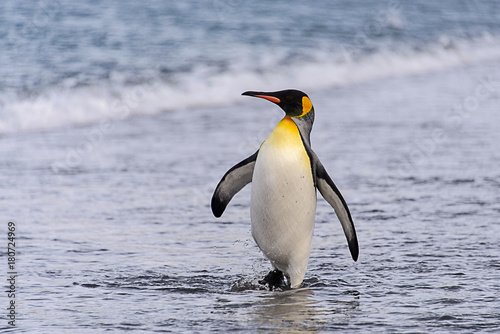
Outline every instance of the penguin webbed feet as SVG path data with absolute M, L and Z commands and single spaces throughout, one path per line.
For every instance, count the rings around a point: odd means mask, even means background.
M 286 283 L 286 280 L 284 275 L 282 271 L 281 271 L 277 269 L 270 271 L 264 278 L 264 279 L 258 281 L 260 285 L 261 284 L 264 285 L 268 285 L 269 289 L 269 291 L 273 291 L 273 289 L 279 288 L 283 290 L 289 289 L 290 285 Z

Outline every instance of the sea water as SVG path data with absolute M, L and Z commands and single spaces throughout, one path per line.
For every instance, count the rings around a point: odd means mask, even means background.
M 494 1 L 335 2 L 263 1 L 162 2 L 108 1 L 76 2 L 51 0 L 10 2 L 0 5 L 0 174 L 3 241 L 1 279 L 8 290 L 8 221 L 16 226 L 15 298 L 2 291 L 0 328 L 22 332 L 91 333 L 109 331 L 164 332 L 388 332 L 399 333 L 498 332 L 500 328 L 500 130 L 500 6 Z M 356 263 L 351 259 L 343 232 L 332 208 L 319 196 L 312 252 L 303 288 L 291 291 L 268 291 L 257 283 L 271 268 L 251 238 L 249 215 L 250 184 L 234 197 L 220 220 L 211 215 L 210 199 L 217 182 L 230 167 L 255 152 L 284 114 L 272 103 L 239 96 L 244 90 L 276 90 L 294 87 L 308 92 L 317 113 L 311 138 L 312 146 L 349 204 L 358 235 L 361 256 Z M 15 300 L 15 327 L 8 323 L 9 300 Z

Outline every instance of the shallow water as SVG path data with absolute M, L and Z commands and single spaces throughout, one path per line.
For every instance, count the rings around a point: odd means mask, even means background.
M 273 2 L 217 0 L 204 7 L 195 1 L 171 2 L 99 1 L 77 3 L 64 0 L 20 1 L 0 5 L 0 155 L 0 226 L 6 243 L 7 221 L 16 223 L 16 331 L 34 333 L 91 333 L 107 331 L 167 332 L 302 332 L 463 333 L 500 331 L 500 170 L 500 102 L 500 12 L 497 1 L 428 2 L 316 2 L 314 7 L 298 1 Z M 209 204 L 214 188 L 227 169 L 256 151 L 284 114 L 269 102 L 239 96 L 244 90 L 274 90 L 294 87 L 306 91 L 315 105 L 316 119 L 311 138 L 313 147 L 348 202 L 358 234 L 361 254 L 357 263 L 351 259 L 342 230 L 331 207 L 319 197 L 312 253 L 303 289 L 271 293 L 257 283 L 271 268 L 250 237 L 249 210 L 250 186 L 235 197 L 220 220 L 212 216 Z M 0 328 L 13 331 L 2 312 Z M 6 311 L 8 298 L 1 292 L 0 308 Z M 1 251 L 0 260 L 4 269 L 8 258 Z
M 358 262 L 352 262 L 340 225 L 326 201 L 319 199 L 312 253 L 302 290 L 270 293 L 256 283 L 270 268 L 249 234 L 249 186 L 235 197 L 220 220 L 212 217 L 209 205 L 213 189 L 227 169 L 255 151 L 283 115 L 273 104 L 242 97 L 238 106 L 173 111 L 154 116 L 137 116 L 121 121 L 41 132 L 24 133 L 2 136 L 0 174 L 4 223 L 15 221 L 18 234 L 18 330 L 22 332 L 92 332 L 110 330 L 146 332 L 225 332 L 233 330 L 253 332 L 395 332 L 399 333 L 496 332 L 500 329 L 500 249 L 500 191 L 499 86 L 474 109 L 453 115 L 453 106 L 463 103 L 490 74 L 499 82 L 498 63 L 488 62 L 413 76 L 397 77 L 309 93 L 317 113 L 311 144 L 348 202 L 358 231 L 360 254 Z

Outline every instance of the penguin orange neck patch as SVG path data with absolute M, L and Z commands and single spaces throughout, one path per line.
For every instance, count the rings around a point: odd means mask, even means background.
M 312 103 L 310 100 L 307 96 L 303 96 L 302 99 L 302 105 L 303 111 L 302 109 L 302 114 L 298 116 L 294 116 L 296 117 L 300 117 L 304 116 L 311 111 L 313 106 L 312 107 Z

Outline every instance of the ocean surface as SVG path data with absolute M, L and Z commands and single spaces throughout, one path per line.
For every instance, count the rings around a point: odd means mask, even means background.
M 1 2 L 0 6 L 0 221 L 3 249 L 7 247 L 8 222 L 16 223 L 15 298 L 7 297 L 8 253 L 0 252 L 1 269 L 0 327 L 4 332 L 43 333 L 156 332 L 193 333 L 217 332 L 284 333 L 500 333 L 500 3 L 496 1 L 317 1 L 312 4 L 299 1 L 97 1 L 41 0 Z M 312 146 L 348 202 L 358 234 L 360 253 L 358 262 L 352 262 L 343 232 L 332 208 L 319 196 L 312 252 L 303 288 L 291 291 L 267 291 L 257 283 L 271 268 L 250 236 L 250 184 L 233 199 L 220 220 L 211 216 L 210 199 L 216 184 L 230 167 L 255 152 L 284 114 L 273 104 L 239 95 L 246 90 L 272 91 L 295 87 L 309 94 L 317 114 L 311 138 Z M 7 309 L 11 300 L 16 300 L 15 328 L 8 324 Z

